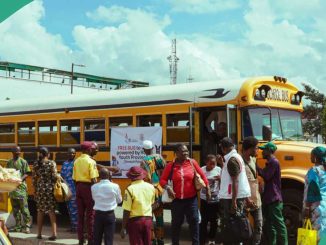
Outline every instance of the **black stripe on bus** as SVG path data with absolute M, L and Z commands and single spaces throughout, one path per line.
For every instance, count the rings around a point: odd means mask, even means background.
M 192 101 L 181 100 L 179 99 L 175 99 L 173 100 L 154 101 L 144 102 L 130 103 L 120 104 L 106 105 L 86 106 L 79 107 L 63 108 L 46 109 L 38 110 L 22 111 L 12 112 L 8 112 L 0 113 L 0 116 L 15 115 L 29 114 L 46 113 L 54 112 L 71 111 L 95 110 L 102 109 L 111 109 L 120 108 L 131 107 L 148 106 L 159 105 L 174 104 L 187 103 Z

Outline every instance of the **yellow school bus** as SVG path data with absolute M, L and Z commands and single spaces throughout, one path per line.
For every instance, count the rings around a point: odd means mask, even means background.
M 7 159 L 11 157 L 10 149 L 15 145 L 20 145 L 22 149 L 24 158 L 31 164 L 37 157 L 37 150 L 39 146 L 46 146 L 51 150 L 52 158 L 58 163 L 58 169 L 66 157 L 66 152 L 69 147 L 75 147 L 78 151 L 80 142 L 87 140 L 93 140 L 99 144 L 100 150 L 96 158 L 97 162 L 104 165 L 110 165 L 110 129 L 114 127 L 162 126 L 162 153 L 167 161 L 174 159 L 173 148 L 176 143 L 184 143 L 188 145 L 192 157 L 202 163 L 205 155 L 219 153 L 218 141 L 223 137 L 230 136 L 240 150 L 243 137 L 254 136 L 262 143 L 272 139 L 278 147 L 276 155 L 282 166 L 282 186 L 285 206 L 284 210 L 287 224 L 291 234 L 296 230 L 301 219 L 301 213 L 304 177 L 308 168 L 312 166 L 309 155 L 315 144 L 304 142 L 301 122 L 302 102 L 303 93 L 285 78 L 273 76 L 251 78 L 244 80 L 228 80 L 168 85 L 116 90 L 96 94 L 84 95 L 73 95 L 64 97 L 36 99 L 3 101 L 0 105 L 0 159 Z M 113 180 L 118 183 L 123 191 L 129 183 L 128 179 L 117 178 Z M 33 196 L 33 189 L 29 184 L 29 194 Z M 263 164 L 262 158 L 258 161 Z

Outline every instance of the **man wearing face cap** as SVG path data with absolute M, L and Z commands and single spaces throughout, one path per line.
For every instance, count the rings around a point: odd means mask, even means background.
M 163 204 L 161 199 L 163 190 L 159 184 L 160 177 L 163 170 L 165 166 L 165 160 L 161 155 L 153 153 L 153 143 L 149 140 L 144 140 L 143 143 L 143 149 L 146 156 L 145 156 L 140 165 L 143 169 L 147 171 L 147 175 L 145 179 L 146 182 L 150 183 L 154 186 L 155 190 L 155 207 L 153 207 L 153 213 L 155 217 L 156 225 L 155 223 L 154 233 L 152 239 L 152 245 L 164 245 L 164 231 L 163 208 Z
M 262 200 L 263 202 L 263 209 L 266 222 L 265 221 L 264 228 L 267 232 L 268 244 L 276 245 L 274 244 L 287 245 L 288 243 L 287 228 L 284 221 L 283 212 L 283 201 L 281 187 L 281 169 L 280 164 L 278 160 L 274 154 L 277 150 L 277 146 L 273 142 L 269 142 L 258 148 L 262 150 L 263 159 L 266 159 L 265 169 L 262 169 L 256 166 L 258 173 L 264 180 L 264 191 Z
M 96 178 L 99 176 L 98 171 L 96 165 L 96 161 L 91 157 L 95 156 L 98 150 L 97 144 L 95 142 L 85 141 L 81 144 L 82 155 L 75 160 L 73 171 L 73 175 L 72 177 L 76 184 L 76 199 L 77 203 L 78 223 L 78 234 L 79 244 L 83 244 L 84 240 L 83 235 L 85 210 L 86 212 L 86 216 L 88 239 L 88 244 L 93 244 L 93 231 L 94 213 L 93 209 L 94 203 L 91 192 L 91 186 L 96 182 Z
M 121 233 L 121 237 L 124 238 L 128 230 L 129 236 L 129 241 L 131 245 L 137 245 L 141 244 L 146 245 L 150 245 L 151 243 L 152 212 L 152 205 L 155 199 L 155 190 L 152 184 L 147 183 L 143 179 L 146 177 L 147 173 L 145 170 L 138 166 L 133 166 L 126 174 L 129 179 L 133 182 L 126 188 L 122 207 L 124 211 L 123 213 L 123 217 Z

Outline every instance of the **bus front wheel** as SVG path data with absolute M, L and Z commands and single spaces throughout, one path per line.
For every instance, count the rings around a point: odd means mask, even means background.
M 297 229 L 301 226 L 302 222 L 302 215 L 303 197 L 303 193 L 301 190 L 295 189 L 284 189 L 282 192 L 284 209 L 283 207 L 283 214 L 288 233 L 289 240 L 295 240 L 297 235 Z

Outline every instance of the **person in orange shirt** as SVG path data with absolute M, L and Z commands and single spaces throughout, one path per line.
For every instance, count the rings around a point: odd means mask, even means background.
M 79 244 L 82 245 L 84 242 L 83 232 L 84 230 L 84 226 L 85 210 L 86 212 L 86 216 L 88 239 L 88 245 L 93 244 L 93 234 L 94 212 L 93 208 L 94 204 L 94 200 L 92 198 L 91 190 L 91 186 L 96 183 L 96 179 L 99 175 L 96 165 L 96 161 L 91 158 L 97 154 L 98 148 L 96 143 L 88 141 L 81 143 L 82 155 L 78 157 L 74 163 L 73 173 L 72 177 L 76 184 L 76 199 L 77 203 L 78 223 L 77 227 Z

